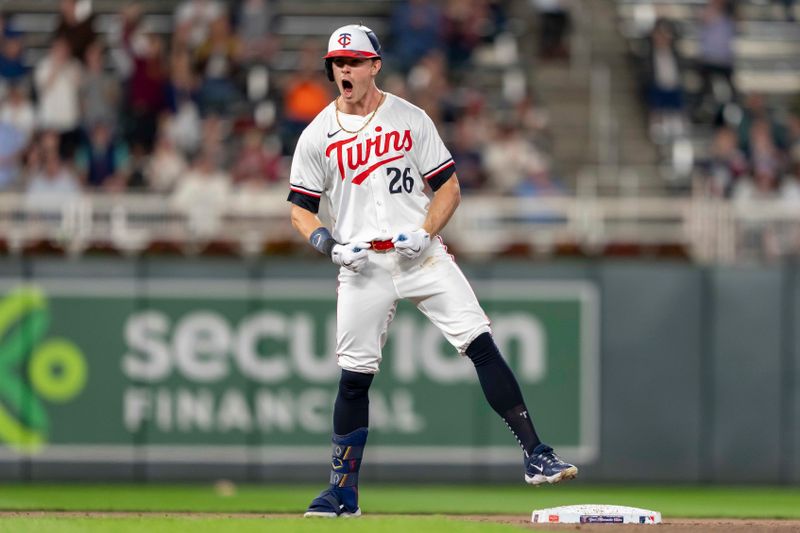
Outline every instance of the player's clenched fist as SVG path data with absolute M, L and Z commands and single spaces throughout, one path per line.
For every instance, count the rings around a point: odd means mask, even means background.
M 404 257 L 408 259 L 415 259 L 426 249 L 430 242 L 430 235 L 421 228 L 413 231 L 400 233 L 392 239 L 396 252 Z
M 346 268 L 354 272 L 359 272 L 368 261 L 367 251 L 372 245 L 366 242 L 359 242 L 347 244 L 340 244 L 334 240 L 327 228 L 320 227 L 311 233 L 309 240 L 312 246 L 321 253 L 331 258 L 332 262 Z
M 365 266 L 368 261 L 367 249 L 371 247 L 370 243 L 360 242 L 359 243 L 342 245 L 338 244 L 334 245 L 331 251 L 331 259 L 336 264 L 344 267 L 354 272 L 359 272 Z

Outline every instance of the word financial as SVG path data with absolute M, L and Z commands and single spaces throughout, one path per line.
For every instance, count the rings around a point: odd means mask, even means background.
M 286 389 L 273 390 L 262 388 L 251 391 L 229 388 L 218 394 L 208 388 L 191 389 L 182 387 L 175 390 L 163 387 L 156 388 L 128 387 L 124 393 L 123 404 L 123 415 L 125 427 L 129 433 L 136 433 L 147 425 L 163 433 L 226 433 L 231 432 L 254 433 L 291 433 L 298 431 L 313 433 L 329 433 L 335 391 L 312 387 L 297 392 Z M 414 398 L 409 390 L 397 389 L 392 391 L 372 390 L 370 396 L 370 424 L 372 428 L 394 433 L 418 433 L 425 428 L 425 420 L 415 409 Z

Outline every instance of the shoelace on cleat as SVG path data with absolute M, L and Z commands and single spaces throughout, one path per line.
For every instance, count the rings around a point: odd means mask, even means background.
M 543 460 L 549 465 L 559 464 L 564 462 L 557 455 L 555 452 L 551 451 L 543 454 L 542 455 Z

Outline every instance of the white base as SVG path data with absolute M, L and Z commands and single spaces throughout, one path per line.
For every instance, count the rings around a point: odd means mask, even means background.
M 535 523 L 564 523 L 568 524 L 585 523 L 612 523 L 635 524 L 661 524 L 661 513 L 649 510 L 625 506 L 605 505 L 573 505 L 536 510 L 533 511 L 531 521 Z

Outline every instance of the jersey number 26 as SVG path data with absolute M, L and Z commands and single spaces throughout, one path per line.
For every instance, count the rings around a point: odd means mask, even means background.
M 391 179 L 389 185 L 389 190 L 391 194 L 395 194 L 403 192 L 411 193 L 414 185 L 414 179 L 411 173 L 411 169 L 407 167 L 403 170 L 395 167 L 387 167 L 387 172 Z

